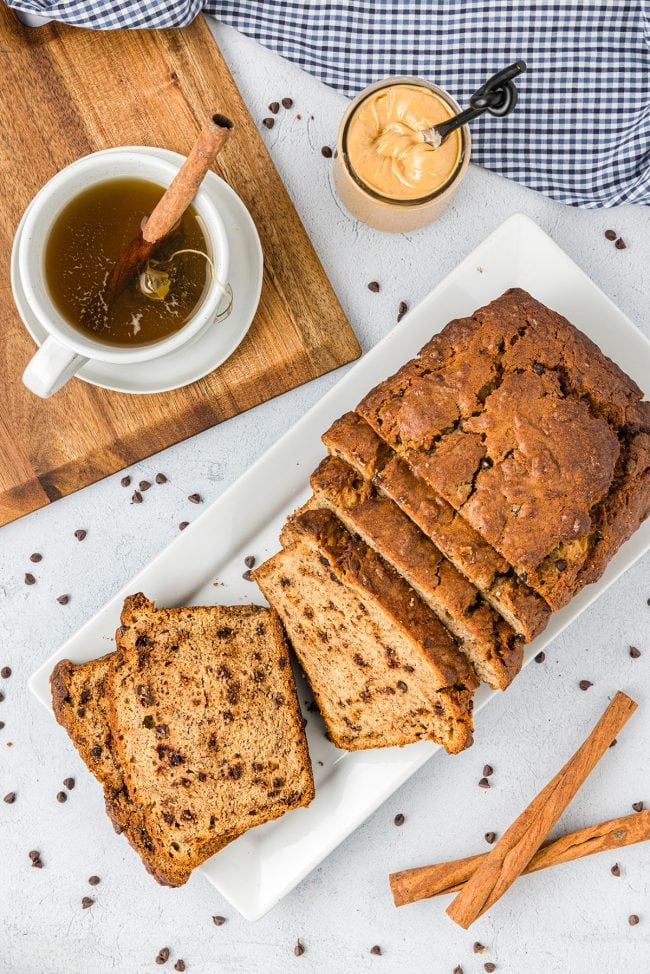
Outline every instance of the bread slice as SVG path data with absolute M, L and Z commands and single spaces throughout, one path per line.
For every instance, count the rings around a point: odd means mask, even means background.
M 64 659 L 55 666 L 50 678 L 53 708 L 56 719 L 66 730 L 88 768 L 103 786 L 106 810 L 116 832 L 124 834 L 149 870 L 162 885 L 175 886 L 184 881 L 172 864 L 161 864 L 155 873 L 149 863 L 155 847 L 145 827 L 141 807 L 132 802 L 126 788 L 121 769 L 114 753 L 107 709 L 107 681 L 112 653 L 82 664 L 76 664 Z
M 358 533 L 361 538 L 399 572 L 437 615 L 459 642 L 459 647 L 473 665 L 479 677 L 495 689 L 505 689 L 520 670 L 523 659 L 522 640 L 499 614 L 484 600 L 476 587 L 461 574 L 393 501 L 378 492 L 361 474 L 340 458 L 329 456 L 324 459 L 311 477 L 311 483 L 316 503 L 333 511 L 351 533 Z
M 352 537 L 330 511 L 309 509 L 290 521 L 282 535 L 287 547 L 254 571 L 254 576 L 271 605 L 278 611 L 314 694 L 334 744 L 348 750 L 403 745 L 423 739 L 433 739 L 455 754 L 472 742 L 472 695 L 478 681 L 470 666 L 456 650 L 453 641 L 437 618 L 400 576 L 360 539 Z
M 294 680 L 280 623 L 274 612 L 254 605 L 158 609 L 140 593 L 126 599 L 116 639 L 118 651 L 110 660 L 108 711 L 113 744 L 131 800 L 142 807 L 145 825 L 154 845 L 153 869 L 171 864 L 185 880 L 197 865 L 253 826 L 278 817 L 287 811 L 309 803 L 314 796 L 314 785 Z
M 404 459 L 394 454 L 362 417 L 355 413 L 347 413 L 333 424 L 322 438 L 330 453 L 344 460 L 373 482 L 380 490 L 394 501 L 435 544 L 450 562 L 481 591 L 484 597 L 528 643 L 545 628 L 550 617 L 550 608 L 542 598 L 525 584 L 501 555 L 489 544 L 438 494 L 412 471 Z

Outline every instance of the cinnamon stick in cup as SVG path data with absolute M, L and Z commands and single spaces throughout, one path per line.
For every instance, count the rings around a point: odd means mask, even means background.
M 114 266 L 105 289 L 100 298 L 107 307 L 111 306 L 150 257 L 155 249 L 169 234 L 188 208 L 208 170 L 227 141 L 233 126 L 232 121 L 223 115 L 214 114 L 203 128 L 183 165 L 148 218 L 141 232 L 132 242 Z
M 485 858 L 446 911 L 450 918 L 466 929 L 501 897 L 525 869 L 560 816 L 585 780 L 637 707 L 636 703 L 620 691 L 614 698 L 584 743 L 558 773 L 515 821 Z
M 611 820 L 564 835 L 541 846 L 522 873 L 527 874 L 594 854 L 613 850 L 639 842 L 650 840 L 650 810 Z M 389 880 L 395 904 L 398 907 L 423 899 L 451 893 L 459 892 L 487 858 L 489 852 L 443 863 L 405 870 L 390 875 Z

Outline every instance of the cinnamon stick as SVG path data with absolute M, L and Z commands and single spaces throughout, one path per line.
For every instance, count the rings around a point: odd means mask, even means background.
M 199 134 L 187 158 L 149 217 L 140 233 L 130 244 L 113 268 L 107 284 L 101 296 L 101 301 L 106 307 L 110 307 L 149 258 L 155 249 L 171 231 L 190 205 L 206 173 L 225 144 L 234 124 L 224 115 L 214 114 Z
M 568 804 L 636 708 L 637 704 L 622 692 L 618 692 L 584 743 L 509 828 L 467 881 L 445 912 L 465 930 L 501 897 L 524 870 Z
M 522 874 L 527 874 L 598 853 L 612 850 L 640 842 L 650 840 L 650 809 L 611 820 L 564 835 L 541 846 L 525 868 Z M 448 862 L 400 871 L 390 875 L 389 880 L 395 904 L 398 907 L 423 899 L 460 891 L 468 880 L 472 877 L 489 853 L 484 853 Z

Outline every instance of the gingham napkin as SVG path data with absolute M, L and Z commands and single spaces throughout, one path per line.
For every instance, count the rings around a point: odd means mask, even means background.
M 441 84 L 464 106 L 472 92 L 495 71 L 522 57 L 528 64 L 528 72 L 519 79 L 520 101 L 514 113 L 505 119 L 481 118 L 472 123 L 473 161 L 564 203 L 592 208 L 650 201 L 650 0 L 396 0 L 336 0 L 332 2 L 273 0 L 30 0 L 6 0 L 15 9 L 94 29 L 185 26 L 202 10 L 245 33 L 349 96 L 373 81 L 395 74 L 414 74 Z

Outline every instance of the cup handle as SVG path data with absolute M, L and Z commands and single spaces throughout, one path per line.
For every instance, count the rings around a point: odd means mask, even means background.
M 88 360 L 84 357 L 67 348 L 49 335 L 28 364 L 23 374 L 23 382 L 30 391 L 42 398 L 47 398 L 59 390 Z

